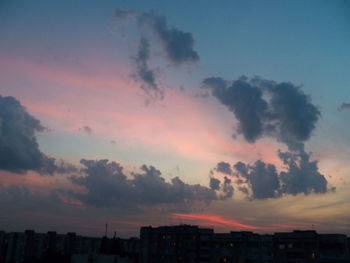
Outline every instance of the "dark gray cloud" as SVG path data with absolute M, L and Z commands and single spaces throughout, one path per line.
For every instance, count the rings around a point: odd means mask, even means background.
M 0 169 L 18 173 L 25 173 L 29 170 L 37 171 L 42 174 L 51 174 L 57 170 L 57 166 L 56 166 L 53 158 L 50 158 L 40 151 L 36 137 L 36 133 L 44 131 L 46 129 L 41 125 L 40 121 L 31 116 L 20 103 L 20 102 L 13 97 L 4 97 L 0 96 Z
M 2 198 L 3 199 L 7 199 L 13 201 L 11 202 L 18 200 L 27 199 L 30 194 L 30 192 L 28 188 L 23 186 L 14 185 L 6 186 L 0 184 L 0 194 Z
M 134 76 L 137 80 L 141 80 L 144 84 L 140 87 L 153 99 L 162 99 L 164 96 L 164 91 L 158 86 L 156 81 L 155 70 L 150 69 L 149 64 L 151 46 L 149 40 L 155 37 L 155 40 L 159 42 L 165 54 L 165 58 L 175 65 L 180 65 L 186 63 L 195 63 L 200 59 L 193 47 L 194 43 L 194 39 L 191 33 L 182 31 L 174 27 L 168 26 L 165 16 L 158 15 L 153 12 L 144 13 L 120 9 L 116 9 L 116 15 L 117 21 L 119 24 L 125 22 L 130 18 L 132 18 L 136 20 L 139 27 L 142 31 L 143 36 L 140 41 L 137 56 L 133 59 L 136 63 L 136 71 Z
M 168 26 L 165 15 L 164 17 L 153 12 L 142 13 L 126 10 L 121 9 L 117 9 L 116 12 L 117 21 L 122 22 L 126 21 L 130 17 L 136 18 L 140 26 L 145 26 L 150 27 L 153 32 L 156 36 L 163 48 L 166 55 L 170 62 L 178 65 L 184 63 L 193 63 L 198 61 L 199 57 L 198 53 L 194 49 L 194 39 L 192 34 L 178 29 L 176 27 Z
M 140 24 L 146 25 L 151 27 L 163 47 L 168 59 L 174 64 L 191 63 L 199 61 L 199 56 L 193 47 L 194 45 L 194 39 L 192 33 L 182 31 L 174 27 L 169 27 L 167 24 L 166 17 L 158 15 L 152 12 L 140 14 L 139 19 Z
M 50 210 L 53 211 L 62 205 L 62 201 L 59 197 L 57 190 L 52 190 L 47 193 L 43 193 L 33 192 L 30 188 L 26 186 L 16 185 L 4 185 L 0 184 L 0 204 L 1 210 L 3 217 L 2 219 L 6 217 L 6 215 L 12 215 L 12 223 L 21 217 L 20 214 L 25 211 L 33 213 L 36 212 L 46 212 Z
M 242 77 L 234 81 L 227 81 L 221 78 L 213 77 L 203 80 L 203 88 L 207 89 L 216 98 L 232 112 L 238 121 L 237 132 L 243 135 L 247 141 L 253 143 L 262 136 L 270 136 L 287 145 L 289 151 L 285 152 L 279 151 L 279 156 L 285 167 L 285 171 L 278 172 L 275 166 L 259 160 L 252 165 L 238 162 L 233 167 L 233 172 L 227 163 L 220 162 L 211 172 L 215 171 L 235 176 L 238 189 L 253 199 L 276 198 L 288 194 L 294 195 L 302 193 L 306 195 L 312 193 L 324 193 L 329 191 L 327 179 L 318 171 L 317 161 L 310 161 L 311 153 L 305 153 L 303 142 L 309 139 L 320 116 L 320 112 L 316 106 L 311 103 L 311 99 L 299 87 L 287 82 L 279 83 L 257 77 L 250 79 Z
M 6 186 L 0 184 L 1 228 L 15 231 L 27 229 L 29 226 L 39 232 L 46 232 L 51 229 L 61 232 L 68 232 L 73 230 L 78 232 L 91 231 L 98 225 L 102 227 L 108 218 L 115 218 L 116 216 L 121 220 L 122 215 L 125 220 L 135 211 L 123 209 L 109 209 L 90 207 L 87 209 L 77 209 L 78 204 L 73 202 L 63 191 L 56 189 L 52 189 L 45 187 L 38 191 L 37 186 L 35 190 L 30 187 L 14 185 Z M 96 232 L 97 236 L 100 230 L 100 228 Z M 93 220 L 90 219 L 93 214 Z
M 79 127 L 79 131 L 85 132 L 86 134 L 91 135 L 93 132 L 92 128 L 89 126 L 84 126 L 80 128 Z
M 311 99 L 300 90 L 300 88 L 290 83 L 280 83 L 273 86 L 269 89 L 271 96 L 270 104 L 271 117 L 270 126 L 273 126 L 274 131 L 282 141 L 286 141 L 290 140 L 295 141 L 304 141 L 308 140 L 320 116 L 320 111 L 311 103 Z
M 262 91 L 258 88 L 248 83 L 245 79 L 241 79 L 234 81 L 232 85 L 220 78 L 210 78 L 204 80 L 205 87 L 210 88 L 213 96 L 217 98 L 221 103 L 228 107 L 229 110 L 234 113 L 235 116 L 239 122 L 238 132 L 243 134 L 246 140 L 253 143 L 257 138 L 261 136 L 263 132 L 263 119 L 266 114 L 268 108 L 268 104 L 262 97 Z
M 252 192 L 252 198 L 257 199 L 273 198 L 280 196 L 280 186 L 278 174 L 274 165 L 270 164 L 266 164 L 260 160 L 251 165 L 245 164 L 241 162 L 236 163 L 234 166 L 236 172 L 235 175 L 242 179 L 239 183 L 248 185 Z M 247 189 L 243 192 L 247 194 Z
M 221 200 L 225 200 L 232 197 L 234 192 L 234 189 L 232 185 L 232 180 L 225 176 L 224 179 L 224 181 L 222 185 L 222 189 L 221 189 L 223 193 L 220 197 Z
M 51 173 L 65 174 L 69 174 L 79 172 L 79 168 L 76 166 L 72 164 L 62 160 L 55 160 L 55 164 L 53 169 Z
M 215 191 L 219 191 L 217 195 L 219 200 L 224 200 L 228 199 L 232 197 L 234 192 L 234 189 L 232 185 L 232 180 L 225 176 L 224 179 L 224 181 L 222 183 L 219 179 L 212 177 L 210 179 L 210 188 Z
M 136 71 L 135 78 L 142 81 L 143 83 L 141 87 L 146 93 L 148 95 L 153 98 L 163 99 L 164 97 L 163 90 L 156 85 L 155 71 L 150 69 L 149 70 L 148 61 L 150 57 L 150 48 L 149 41 L 144 37 L 140 39 L 139 47 L 137 55 L 134 59 L 136 64 Z
M 203 81 L 203 88 L 209 89 L 212 95 L 228 108 L 235 116 L 238 121 L 238 125 L 237 132 L 243 135 L 246 140 L 252 143 L 263 136 L 271 136 L 282 142 L 291 141 L 304 141 L 308 140 L 313 130 L 320 115 L 320 111 L 311 103 L 311 99 L 298 87 L 290 83 L 279 83 L 259 78 L 254 78 L 250 80 L 246 77 L 242 77 L 235 81 L 227 81 L 216 77 L 208 78 Z
M 45 131 L 47 129 L 41 125 L 40 121 L 30 115 L 15 97 L 2 97 L 0 94 L 0 170 L 4 170 L 20 174 L 24 174 L 29 170 L 35 171 L 42 175 L 52 175 L 55 173 L 67 173 L 76 172 L 77 168 L 75 166 L 60 160 L 56 160 L 47 156 L 40 151 L 36 136 L 36 133 Z
M 124 173 L 123 168 L 120 164 L 106 160 L 86 160 L 82 159 L 81 164 L 85 167 L 80 170 L 86 176 L 73 176 L 69 179 L 76 185 L 84 186 L 86 189 L 86 193 L 69 193 L 75 198 L 86 204 L 94 206 L 122 206 L 124 205 L 137 207 L 140 206 L 150 206 L 166 204 L 177 204 L 182 205 L 190 204 L 197 201 L 208 203 L 213 200 L 223 199 L 225 197 L 218 197 L 215 190 L 199 185 L 192 185 L 184 183 L 180 178 L 176 177 L 167 183 L 161 175 L 161 172 L 152 166 L 148 166 L 144 165 L 140 167 L 140 173 L 133 173 L 128 176 Z M 229 182 L 225 182 L 223 191 L 226 191 L 226 195 L 230 196 L 230 192 Z
M 339 111 L 348 110 L 350 110 L 350 103 L 342 103 L 338 108 Z
M 299 193 L 304 193 L 305 195 L 313 192 L 318 193 L 324 193 L 328 191 L 327 187 L 328 183 L 324 175 L 321 174 L 318 169 L 318 161 L 310 161 L 311 154 L 306 153 L 302 144 L 297 145 L 299 146 L 294 146 L 295 151 L 283 152 L 279 151 L 279 156 L 282 161 L 287 168 L 287 171 L 280 173 L 281 186 L 281 190 L 283 193 L 295 195 Z
M 221 183 L 219 179 L 215 178 L 211 177 L 213 178 L 210 178 L 210 188 L 214 190 L 219 190 L 220 188 L 220 183 Z
M 217 166 L 214 169 L 215 171 L 229 175 L 233 174 L 232 173 L 231 165 L 229 163 L 225 162 L 219 162 L 218 164 L 217 162 Z
M 285 152 L 279 151 L 279 157 L 285 165 L 285 170 L 280 172 L 277 171 L 275 165 L 266 163 L 260 160 L 256 162 L 252 165 L 238 162 L 233 166 L 234 170 L 233 174 L 237 179 L 236 183 L 240 186 L 239 189 L 248 196 L 251 189 L 251 194 L 250 198 L 255 199 L 276 198 L 287 194 L 295 195 L 303 193 L 303 194 L 307 195 L 311 193 L 325 193 L 331 190 L 325 177 L 318 170 L 317 161 L 310 160 L 311 156 L 311 153 L 306 153 L 302 143 L 289 145 L 289 151 Z

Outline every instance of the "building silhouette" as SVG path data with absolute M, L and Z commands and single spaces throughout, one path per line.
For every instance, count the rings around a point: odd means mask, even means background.
M 254 233 L 245 231 L 225 233 L 214 233 L 213 229 L 199 228 L 198 226 L 180 225 L 181 226 L 151 227 L 142 227 L 140 233 L 140 262 L 145 263 L 158 263 L 162 262 L 173 263 L 187 262 L 190 263 L 204 263 L 208 262 L 219 263 L 239 263 L 243 262 L 250 263 L 304 263 L 309 262 L 336 263 L 346 263 L 350 262 L 349 251 L 349 240 L 345 235 L 339 234 L 319 234 L 314 231 L 297 231 L 282 233 L 276 233 L 272 235 L 261 235 Z
M 140 238 L 133 238 L 125 239 L 114 237 L 109 239 L 105 236 L 100 238 L 80 236 L 74 233 L 61 234 L 51 231 L 44 233 L 37 233 L 32 230 L 7 233 L 0 230 L 0 263 L 102 263 L 173 263 L 177 262 L 192 263 L 245 263 L 306 263 L 311 262 L 316 263 L 350 263 L 349 248 L 349 238 L 341 234 L 320 234 L 312 230 L 277 233 L 269 235 L 265 234 L 258 234 L 247 231 L 234 231 L 227 233 L 215 233 L 212 229 L 189 225 L 176 225 L 178 226 L 144 227 L 140 228 Z

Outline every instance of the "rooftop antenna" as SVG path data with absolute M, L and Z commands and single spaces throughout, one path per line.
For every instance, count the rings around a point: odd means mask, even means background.
M 116 239 L 116 235 L 117 231 L 115 229 L 113 239 Z

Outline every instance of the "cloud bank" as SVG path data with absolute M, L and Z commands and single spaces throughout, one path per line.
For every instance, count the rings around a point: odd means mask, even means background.
M 123 167 L 118 163 L 109 161 L 105 159 L 99 160 L 88 160 L 82 159 L 80 163 L 84 166 L 80 171 L 83 176 L 71 176 L 70 179 L 72 183 L 83 187 L 87 190 L 83 193 L 71 192 L 70 195 L 85 204 L 93 206 L 123 206 L 134 207 L 163 205 L 161 204 L 190 205 L 196 202 L 203 202 L 207 204 L 214 200 L 221 200 L 231 197 L 233 193 L 233 187 L 231 190 L 229 178 L 223 185 L 223 190 L 226 195 L 220 195 L 213 189 L 197 184 L 193 185 L 187 184 L 178 177 L 172 178 L 169 183 L 161 176 L 161 172 L 152 166 L 141 165 L 139 173 L 132 173 L 128 175 L 123 171 Z
M 334 188 L 330 188 L 324 175 L 319 172 L 318 167 L 318 162 L 311 160 L 312 154 L 305 152 L 303 144 L 290 146 L 290 150 L 285 152 L 279 151 L 278 156 L 285 166 L 283 171 L 279 172 L 274 164 L 265 163 L 264 161 L 259 160 L 252 164 L 247 164 L 242 162 L 238 162 L 232 165 L 230 176 L 234 179 L 238 189 L 250 199 L 256 199 L 277 198 L 286 195 L 292 195 L 303 194 L 307 195 L 313 193 L 325 193 L 334 190 Z M 212 189 L 217 189 L 220 182 L 217 178 L 211 178 L 211 185 Z M 226 174 L 228 174 L 218 168 L 222 163 L 218 163 L 216 168 L 212 170 Z

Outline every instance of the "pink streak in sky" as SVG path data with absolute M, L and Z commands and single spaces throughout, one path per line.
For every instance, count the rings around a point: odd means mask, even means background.
M 207 222 L 211 222 L 233 227 L 238 228 L 248 229 L 255 230 L 260 230 L 265 228 L 263 227 L 249 225 L 242 223 L 236 220 L 222 218 L 222 217 L 214 215 L 196 214 L 188 214 L 174 213 L 170 215 L 172 216 L 171 217 L 179 218 L 193 220 L 197 220 Z

